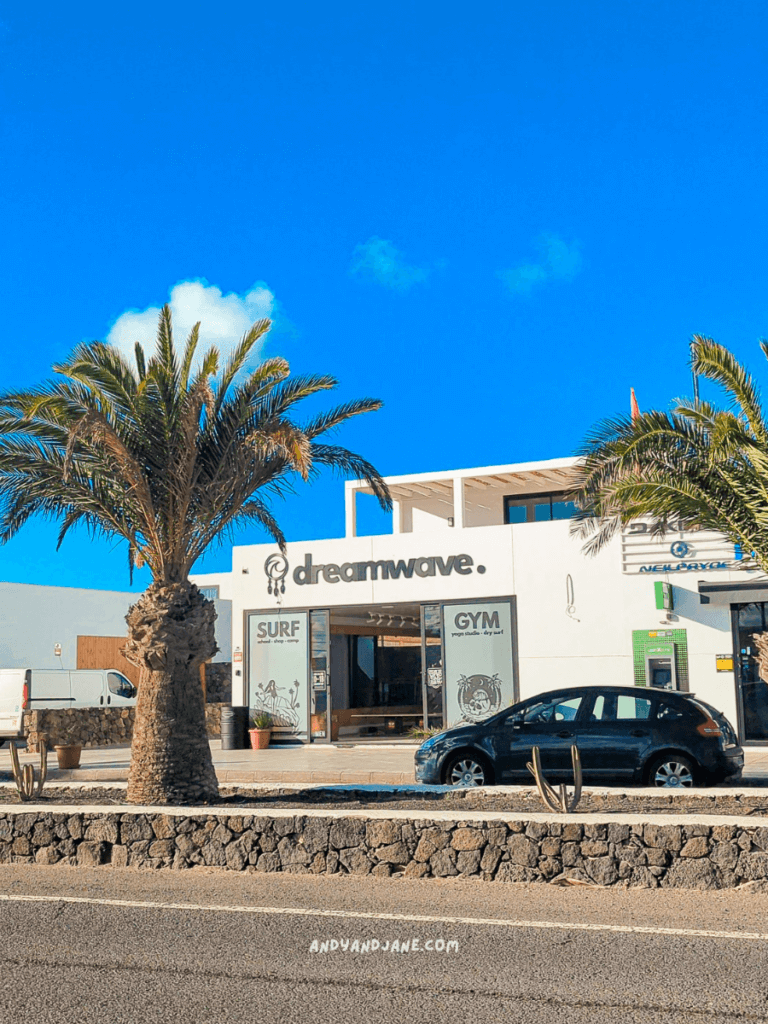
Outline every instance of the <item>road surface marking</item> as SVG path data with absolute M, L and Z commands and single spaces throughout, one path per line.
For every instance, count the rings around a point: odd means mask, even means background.
M 768 933 L 709 930 L 569 922 L 400 914 L 324 909 L 238 905 L 199 904 L 108 899 L 55 895 L 0 894 L 0 903 L 61 903 L 158 910 L 169 910 L 257 915 L 274 915 L 355 919 L 417 923 L 486 926 L 526 929 L 643 934 L 753 941 L 768 941 Z

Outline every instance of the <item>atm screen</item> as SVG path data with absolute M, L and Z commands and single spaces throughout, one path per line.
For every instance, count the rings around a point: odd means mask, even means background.
M 671 686 L 671 669 L 667 668 L 654 668 L 652 672 L 651 686 L 655 687 L 668 688 Z

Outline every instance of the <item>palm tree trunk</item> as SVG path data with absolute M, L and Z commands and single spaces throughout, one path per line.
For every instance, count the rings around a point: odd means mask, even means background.
M 196 585 L 186 581 L 172 584 L 153 583 L 128 613 L 129 638 L 123 650 L 127 659 L 141 668 L 127 795 L 128 802 L 142 804 L 163 803 L 180 804 L 215 799 L 219 792 L 206 732 L 204 698 L 200 677 L 200 665 L 216 653 L 214 625 L 216 615 L 213 603 L 203 597 Z

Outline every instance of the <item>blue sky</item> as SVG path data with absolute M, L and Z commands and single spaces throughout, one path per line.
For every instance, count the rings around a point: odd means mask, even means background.
M 0 0 L 0 240 L 4 386 L 34 384 L 81 339 L 110 337 L 120 345 L 153 316 L 123 317 L 157 308 L 173 294 L 180 322 L 202 307 L 214 333 L 267 310 L 277 321 L 265 351 L 285 355 L 296 371 L 332 372 L 341 380 L 338 399 L 374 394 L 385 401 L 384 411 L 354 422 L 338 436 L 390 475 L 570 455 L 594 420 L 627 408 L 632 385 L 642 407 L 660 406 L 691 389 L 686 350 L 691 333 L 706 333 L 731 346 L 763 376 L 757 339 L 768 332 L 765 247 L 768 142 L 765 80 L 768 10 L 762 2 L 660 2 L 439 3 L 240 3 L 25 4 Z M 125 548 L 74 535 L 57 555 L 52 526 L 34 523 L 0 552 L 0 579 L 128 589 Z M 343 533 L 341 483 L 327 478 L 275 510 L 291 540 Z M 205 559 L 208 570 L 229 567 L 227 548 Z M 364 514 L 370 530 L 382 528 L 375 515 Z

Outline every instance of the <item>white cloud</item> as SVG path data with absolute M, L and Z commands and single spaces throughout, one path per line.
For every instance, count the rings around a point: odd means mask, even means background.
M 510 290 L 518 294 L 529 294 L 538 285 L 557 280 L 571 280 L 582 268 L 582 260 L 579 243 L 574 241 L 569 244 L 556 234 L 544 233 L 537 239 L 536 244 L 539 254 L 539 260 L 534 263 L 521 264 L 511 269 L 499 271 L 498 276 L 506 283 Z
M 358 244 L 354 250 L 350 273 L 366 278 L 396 291 L 405 292 L 415 284 L 425 282 L 430 270 L 409 264 L 404 260 L 402 252 L 396 248 L 392 241 L 373 236 L 364 243 Z
M 201 322 L 198 355 L 203 354 L 210 345 L 216 345 L 225 359 L 255 320 L 265 317 L 274 317 L 278 305 L 273 293 L 264 282 L 258 282 L 242 296 L 236 293 L 223 294 L 219 288 L 202 280 L 191 280 L 178 283 L 171 288 L 169 302 L 172 311 L 174 338 L 179 352 L 195 322 Z M 141 342 L 148 358 L 154 350 L 160 307 L 150 307 L 142 311 L 130 310 L 120 315 L 111 328 L 106 340 L 117 348 L 133 362 L 135 342 Z

